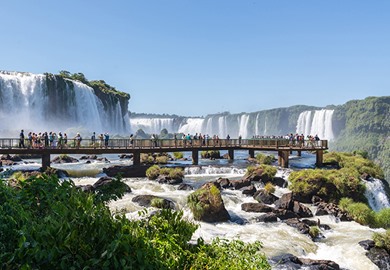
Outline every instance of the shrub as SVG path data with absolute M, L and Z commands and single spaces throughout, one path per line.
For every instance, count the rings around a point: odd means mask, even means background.
M 269 178 L 267 179 L 271 179 L 276 175 L 277 171 L 276 167 L 264 164 L 261 164 L 258 168 L 263 170 L 262 176 L 263 175 L 267 177 Z
M 160 167 L 158 165 L 154 165 L 150 167 L 146 170 L 146 176 L 149 180 L 153 180 L 157 179 L 158 175 L 159 177 L 160 171 Z
M 385 208 L 376 213 L 376 223 L 378 227 L 383 227 L 381 228 L 389 229 L 390 227 L 390 208 Z
M 258 163 L 263 164 L 271 165 L 275 160 L 275 157 L 271 155 L 268 155 L 268 156 L 260 153 L 256 155 L 256 159 Z
M 313 239 L 318 237 L 320 234 L 320 230 L 318 226 L 311 226 L 309 229 L 309 234 Z
M 220 151 L 218 150 L 212 150 L 210 151 L 201 151 L 201 158 L 204 158 L 217 159 L 221 158 L 220 153 Z
M 352 199 L 348 198 L 342 198 L 340 201 L 339 205 L 340 209 L 347 212 L 353 219 L 354 220 L 360 224 L 365 225 L 369 225 L 373 227 L 377 226 L 376 225 L 376 218 L 375 213 L 367 204 L 359 202 L 354 202 Z
M 173 155 L 175 158 L 176 159 L 182 159 L 184 156 L 182 152 L 174 152 Z
M 173 179 L 180 179 L 184 178 L 184 170 L 181 168 L 171 168 L 169 172 L 169 177 Z
M 275 186 L 270 182 L 269 182 L 265 185 L 264 189 L 265 189 L 267 193 L 271 194 L 275 192 Z
M 156 163 L 159 164 L 167 164 L 168 162 L 168 157 L 166 156 L 157 156 L 155 160 Z
M 390 231 L 389 229 L 384 233 L 374 233 L 373 238 L 374 241 L 376 246 L 380 248 L 384 248 L 385 249 L 390 253 Z

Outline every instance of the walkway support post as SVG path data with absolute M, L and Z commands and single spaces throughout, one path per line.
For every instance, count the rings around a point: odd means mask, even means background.
M 133 165 L 140 165 L 141 161 L 141 153 L 139 151 L 135 151 L 133 154 Z
M 286 151 L 278 151 L 278 160 L 279 166 L 283 167 L 284 168 L 288 168 L 289 164 L 289 155 L 290 151 L 288 150 Z
M 317 150 L 316 153 L 316 166 L 320 167 L 323 166 L 323 150 Z
M 46 171 L 47 168 L 50 167 L 50 155 L 49 153 L 45 153 L 43 154 L 42 155 L 42 170 L 45 171 Z
M 229 149 L 228 152 L 228 159 L 230 160 L 234 160 L 234 149 Z
M 194 165 L 198 165 L 199 163 L 199 151 L 197 150 L 193 150 L 192 153 L 192 164 Z
M 297 152 L 297 156 L 301 157 L 299 156 L 301 156 L 301 152 L 303 151 L 299 150 Z
M 251 158 L 255 158 L 255 153 L 254 149 L 250 149 L 249 152 L 250 159 Z

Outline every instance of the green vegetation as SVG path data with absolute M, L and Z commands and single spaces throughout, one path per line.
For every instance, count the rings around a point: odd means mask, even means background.
M 374 233 L 373 238 L 374 241 L 376 246 L 380 248 L 384 248 L 385 249 L 390 253 L 390 229 L 389 229 L 384 233 Z
M 334 163 L 338 164 L 342 168 L 348 168 L 357 171 L 353 173 L 361 175 L 366 174 L 376 178 L 384 179 L 383 170 L 376 164 L 372 161 L 364 157 L 368 154 L 361 151 L 355 151 L 354 153 L 350 153 L 330 152 L 324 154 L 324 163 Z
M 376 160 L 386 173 L 386 179 L 390 179 L 390 139 L 389 135 L 390 125 L 390 96 L 382 97 L 369 97 L 363 100 L 356 100 L 350 101 L 343 105 L 336 107 L 333 117 L 333 123 L 336 133 L 338 139 L 331 144 L 332 149 L 339 151 L 346 151 L 351 152 L 357 150 L 367 152 L 372 160 Z
M 212 203 L 220 202 L 219 198 L 221 197 L 220 190 L 214 185 L 208 185 L 208 189 L 203 187 L 197 190 L 192 193 L 187 197 L 187 201 L 188 205 L 192 212 L 195 220 L 201 220 L 201 219 L 205 212 L 207 210 L 210 208 Z
M 264 188 L 267 193 L 270 194 L 274 193 L 275 191 L 275 186 L 270 182 L 268 182 L 265 186 Z
M 176 159 L 182 159 L 184 156 L 182 152 L 174 152 L 173 155 L 175 158 Z
M 256 155 L 256 161 L 261 164 L 265 164 L 270 165 L 276 160 L 274 156 L 270 155 L 265 155 L 260 153 Z
M 182 168 L 160 168 L 158 165 L 154 165 L 147 169 L 146 173 L 146 177 L 151 180 L 155 180 L 156 179 L 161 175 L 170 177 L 172 179 L 182 179 L 184 176 L 184 172 Z
M 165 153 L 157 154 L 151 154 L 141 153 L 140 159 L 141 161 L 141 163 L 148 164 L 167 164 L 169 159 L 169 158 Z
M 261 251 L 261 243 L 245 244 L 240 241 L 228 242 L 216 239 L 210 244 L 206 244 L 200 238 L 195 245 L 189 243 L 197 226 L 183 219 L 183 213 L 162 209 L 149 217 L 130 222 L 124 215 L 113 216 L 106 205 L 93 194 L 83 192 L 75 187 L 71 181 L 60 181 L 54 176 L 41 175 L 21 182 L 21 188 L 13 188 L 0 181 L 0 260 L 2 269 L 245 269 L 271 269 Z
M 85 77 L 83 73 L 73 73 L 73 74 L 68 71 L 63 70 L 59 72 L 59 76 L 65 78 L 79 81 L 93 88 L 93 89 L 97 89 L 104 93 L 109 94 L 111 94 L 115 96 L 120 96 L 129 99 L 130 95 L 127 93 L 122 92 L 117 90 L 112 86 L 108 84 L 103 80 L 94 80 L 90 81 Z
M 249 166 L 247 167 L 247 171 L 245 175 L 246 177 L 250 177 L 259 176 L 264 180 L 266 180 L 265 182 L 269 181 L 271 179 L 276 176 L 277 171 L 276 167 L 270 165 L 262 164 L 258 166 Z
M 356 170 L 348 168 L 343 168 L 339 170 L 333 170 L 311 169 L 292 172 L 289 177 L 291 184 L 289 187 L 293 192 L 309 201 L 313 195 L 319 196 L 326 201 L 337 202 L 343 197 L 350 197 L 357 201 L 366 202 L 366 199 L 364 195 L 365 186 L 360 179 Z
M 320 234 L 320 230 L 318 226 L 311 226 L 309 229 L 309 233 L 310 237 L 314 239 L 315 238 L 317 238 Z

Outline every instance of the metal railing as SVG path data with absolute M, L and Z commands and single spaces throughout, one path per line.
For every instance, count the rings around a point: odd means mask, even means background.
M 120 149 L 169 148 L 219 148 L 266 148 L 273 149 L 289 147 L 308 149 L 328 149 L 328 141 L 326 140 L 312 141 L 306 140 L 302 142 L 300 141 L 290 141 L 287 139 L 236 139 L 211 139 L 207 140 L 199 139 L 186 140 L 180 139 L 159 139 L 155 140 L 149 139 L 110 139 L 106 142 L 101 140 L 82 139 L 80 142 L 75 139 L 68 139 L 65 141 L 45 142 L 45 140 L 41 140 L 37 142 L 30 142 L 27 138 L 24 141 L 24 148 L 37 149 L 65 149 L 69 148 L 73 149 L 84 148 L 93 149 L 116 148 Z M 20 139 L 14 138 L 4 138 L 0 140 L 0 149 L 12 149 L 19 148 Z

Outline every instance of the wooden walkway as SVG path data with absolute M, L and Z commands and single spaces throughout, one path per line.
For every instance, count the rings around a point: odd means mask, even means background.
M 55 154 L 91 154 L 95 155 L 102 154 L 133 154 L 133 162 L 135 165 L 140 164 L 140 153 L 182 152 L 192 152 L 192 163 L 196 166 L 199 162 L 199 151 L 223 150 L 227 150 L 229 155 L 229 159 L 234 159 L 234 150 L 248 150 L 249 156 L 254 157 L 256 151 L 278 151 L 278 157 L 279 165 L 283 167 L 288 167 L 288 160 L 290 152 L 295 151 L 300 155 L 302 151 L 316 152 L 316 162 L 317 166 L 321 166 L 323 161 L 323 151 L 328 149 L 328 140 L 312 141 L 305 141 L 303 144 L 298 142 L 291 142 L 285 139 L 248 139 L 242 140 L 234 139 L 226 140 L 226 139 L 202 141 L 203 140 L 177 140 L 171 139 L 163 140 L 137 139 L 133 140 L 125 139 L 110 139 L 106 147 L 105 141 L 92 141 L 89 139 L 83 139 L 79 146 L 75 140 L 68 140 L 67 145 L 57 146 L 44 146 L 44 142 L 34 147 L 25 139 L 25 148 L 19 148 L 19 139 L 10 138 L 12 139 L 0 139 L 0 154 L 30 154 L 42 156 L 42 164 L 43 170 L 50 165 L 50 155 Z

